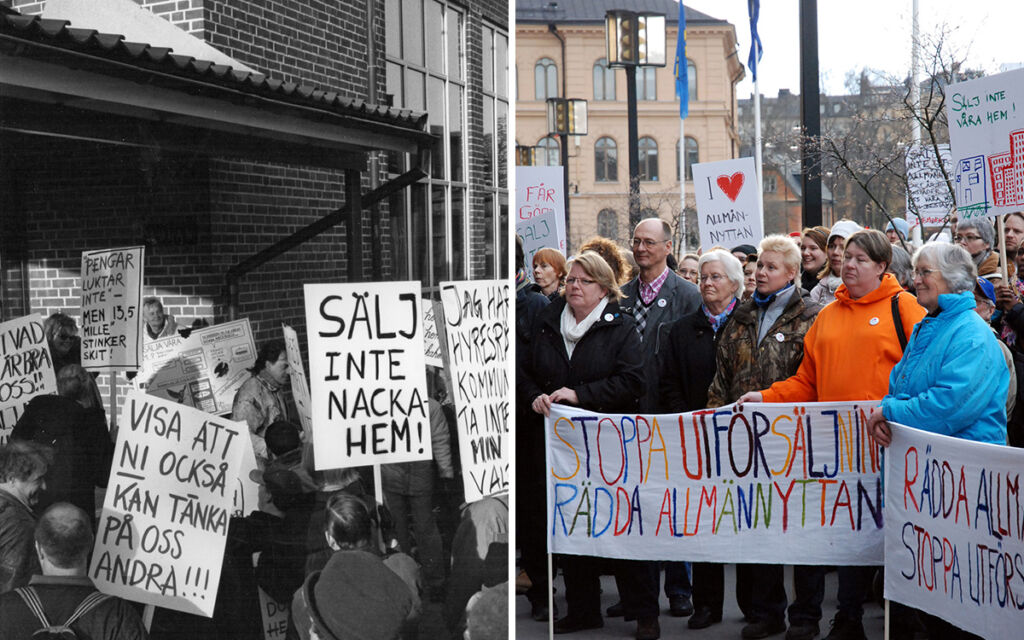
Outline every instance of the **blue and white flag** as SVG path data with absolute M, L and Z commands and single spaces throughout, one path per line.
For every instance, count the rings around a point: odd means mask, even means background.
M 748 14 L 750 22 L 751 42 L 747 65 L 751 72 L 753 80 L 757 81 L 757 66 L 761 59 L 763 54 L 763 47 L 757 29 L 757 24 L 759 17 L 759 0 L 748 0 Z
M 689 96 L 688 85 L 688 68 L 686 54 L 685 29 L 686 29 L 685 10 L 681 0 L 679 0 L 679 9 L 677 47 L 675 61 L 676 94 L 680 100 L 680 118 L 686 118 L 688 114 L 688 100 Z

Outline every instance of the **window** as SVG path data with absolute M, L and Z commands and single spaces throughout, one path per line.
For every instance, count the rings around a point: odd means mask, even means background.
M 658 149 L 656 141 L 652 138 L 648 137 L 643 137 L 638 140 L 638 151 L 639 173 L 640 180 L 645 181 L 659 181 L 658 166 Z
M 552 136 L 548 136 L 537 141 L 537 148 L 535 156 L 535 164 L 538 166 L 556 166 L 560 165 L 559 148 L 559 144 L 556 138 Z
M 692 60 L 687 59 L 687 74 L 689 100 L 693 101 L 698 99 L 697 86 L 697 72 L 695 64 Z
M 699 157 L 699 150 L 697 140 L 688 136 L 685 139 L 686 165 L 686 180 L 693 180 L 692 166 L 700 162 Z
M 638 100 L 653 101 L 657 99 L 656 90 L 656 67 L 638 67 L 636 73 L 636 87 Z
M 557 68 L 553 60 L 549 58 L 543 58 L 535 64 L 535 100 L 545 100 L 551 97 L 558 97 L 557 80 Z
M 597 235 L 616 241 L 618 240 L 618 224 L 617 215 L 615 211 L 611 209 L 603 209 L 598 213 L 597 222 Z
M 777 189 L 777 176 L 773 175 L 764 177 L 764 193 L 776 193 Z
M 600 182 L 613 182 L 617 181 L 617 148 L 614 140 L 607 137 L 603 137 L 595 142 L 595 181 Z
M 387 0 L 385 19 L 385 54 L 387 92 L 392 95 L 394 107 L 426 111 L 429 130 L 437 136 L 431 155 L 429 177 L 387 199 L 393 243 L 390 249 L 396 278 L 421 280 L 428 289 L 443 280 L 470 278 L 469 265 L 484 262 L 471 259 L 469 236 L 470 219 L 465 161 L 467 150 L 466 32 L 466 13 L 446 0 Z M 506 53 L 496 39 L 502 34 L 494 34 L 484 43 L 484 112 L 490 114 L 490 121 L 484 123 L 483 146 L 491 151 L 484 161 L 485 175 L 483 189 L 500 190 L 498 175 L 504 175 L 506 125 L 502 121 L 502 100 L 507 114 Z M 387 161 L 390 179 L 410 168 L 410 158 L 405 154 L 388 153 Z M 498 258 L 491 256 L 488 263 L 492 274 Z
M 594 101 L 614 101 L 616 98 L 615 71 L 607 66 L 607 58 L 602 58 L 595 63 L 593 69 Z

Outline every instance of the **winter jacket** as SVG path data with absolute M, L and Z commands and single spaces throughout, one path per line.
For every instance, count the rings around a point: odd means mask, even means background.
M 233 401 L 231 420 L 247 422 L 253 442 L 256 458 L 266 459 L 268 455 L 263 436 L 266 428 L 275 421 L 288 419 L 287 406 L 282 388 L 271 381 L 261 371 L 247 379 L 238 390 Z
M 776 381 L 783 380 L 795 374 L 804 356 L 804 336 L 812 325 L 821 307 L 804 296 L 804 292 L 798 289 L 790 295 L 781 315 L 774 321 L 762 342 L 758 346 L 758 308 L 752 299 L 740 303 L 722 332 L 716 352 L 717 366 L 715 375 L 708 392 L 707 407 L 718 407 L 732 403 L 747 391 L 760 389 Z
M 728 318 L 715 334 L 702 308 L 676 321 L 670 328 L 667 347 L 658 354 L 661 360 L 659 384 L 659 400 L 657 409 L 658 413 L 675 413 L 692 411 L 705 408 L 707 404 L 708 389 L 716 371 L 715 349 L 721 336 L 732 321 Z
M 381 465 L 382 485 L 385 491 L 408 496 L 417 496 L 432 495 L 434 491 L 435 464 L 441 478 L 454 478 L 454 471 L 450 441 L 450 432 L 446 416 L 437 400 L 430 398 L 428 403 L 431 437 L 432 460 L 425 460 Z
M 0 488 L 0 595 L 19 587 L 26 586 L 33 574 L 41 572 L 34 546 L 34 532 L 36 524 L 36 518 L 30 508 L 13 495 Z
M 899 311 L 905 335 L 909 338 L 915 325 L 926 313 L 913 296 L 903 290 L 892 273 L 884 273 L 879 287 L 861 298 L 852 299 L 844 283 L 836 292 L 836 300 L 822 309 L 804 337 L 804 357 L 796 374 L 762 391 L 763 402 L 854 401 L 882 399 L 888 391 L 888 375 L 902 356 L 902 350 L 892 315 L 891 298 L 898 294 Z
M 571 361 L 568 356 L 560 330 L 560 317 L 567 303 L 562 298 L 541 311 L 529 352 L 523 363 L 523 375 L 516 377 L 520 398 L 530 403 L 541 394 L 549 394 L 563 386 L 576 391 L 581 408 L 604 413 L 628 413 L 637 409 L 637 402 L 644 390 L 643 362 L 639 337 L 636 332 L 633 320 L 614 302 L 608 303 L 602 316 L 577 343 Z
M 113 640 L 144 640 L 149 636 L 134 605 L 120 598 L 112 597 L 100 603 L 71 626 L 78 638 Z M 31 585 L 38 597 L 48 620 L 52 624 L 60 624 L 66 621 L 85 598 L 97 591 L 91 580 L 83 576 L 50 576 L 36 575 L 31 578 Z M 44 627 L 18 594 L 11 592 L 0 598 L 0 640 L 25 640 Z
M 52 447 L 54 451 L 54 463 L 49 469 L 46 477 L 47 487 L 39 496 L 36 511 L 40 513 L 53 502 L 66 501 L 80 508 L 92 519 L 96 518 L 95 487 L 106 487 L 115 447 L 107 428 L 105 414 L 102 408 L 85 408 L 72 399 L 53 395 L 32 397 L 12 431 L 11 440 L 27 440 Z
M 968 291 L 957 294 L 942 294 L 938 296 L 939 313 L 926 316 L 915 329 L 903 358 L 892 370 L 889 380 L 889 393 L 882 401 L 883 415 L 889 420 L 931 432 L 969 440 L 999 444 L 1006 444 L 1006 425 L 1005 402 L 1009 380 L 1009 373 L 995 336 L 981 317 L 976 313 L 973 293 Z
M 816 286 L 810 290 L 810 301 L 818 304 L 824 306 L 835 300 L 835 295 L 838 289 L 842 284 L 841 276 L 831 274 L 819 280 Z
M 165 313 L 163 326 L 159 332 L 154 334 L 148 323 L 144 323 L 146 339 L 150 341 L 156 340 L 171 336 L 177 336 L 181 328 L 177 324 L 173 315 Z
M 657 405 L 658 399 L 659 353 L 667 344 L 669 331 L 672 324 L 687 315 L 699 309 L 702 301 L 698 288 L 671 271 L 648 309 L 645 328 L 642 340 L 643 370 L 645 385 L 643 395 L 640 399 L 640 407 L 642 411 L 653 411 Z M 640 280 L 638 276 L 621 288 L 624 296 L 620 303 L 623 314 L 634 320 L 634 307 L 639 301 Z

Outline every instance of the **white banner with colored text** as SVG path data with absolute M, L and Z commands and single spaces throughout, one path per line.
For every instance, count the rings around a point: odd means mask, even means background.
M 885 534 L 885 597 L 925 611 L 984 638 L 1019 638 L 1024 606 L 1024 503 L 1021 492 L 1021 476 L 1024 471 L 1024 450 L 954 438 L 890 423 L 894 437 L 886 455 L 885 500 L 886 529 Z
M 867 419 L 877 402 L 847 403 L 747 404 L 738 412 L 734 405 L 682 414 L 646 415 L 599 414 L 556 404 L 546 422 L 549 548 L 552 552 L 626 559 L 795 564 L 882 565 L 882 492 L 879 451 L 866 432 Z

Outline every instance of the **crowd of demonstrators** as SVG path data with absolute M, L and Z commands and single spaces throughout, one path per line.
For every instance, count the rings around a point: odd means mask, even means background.
M 100 598 L 85 572 L 97 529 L 97 489 L 107 485 L 114 455 L 114 445 L 94 376 L 82 368 L 77 326 L 69 315 L 53 314 L 43 326 L 56 368 L 57 394 L 36 396 L 25 405 L 0 458 L 0 638 L 25 638 L 44 624 L 35 611 L 44 612 L 49 622 L 98 638 L 264 638 L 260 589 L 287 612 L 288 638 L 410 638 L 427 635 L 460 639 L 466 630 L 468 605 L 479 591 L 486 595 L 477 622 L 494 619 L 493 593 L 507 587 L 508 497 L 500 494 L 464 504 L 454 412 L 444 392 L 446 381 L 440 369 L 428 367 L 426 404 L 431 432 L 432 460 L 381 465 L 381 485 L 376 487 L 370 467 L 315 470 L 312 441 L 299 426 L 288 386 L 290 371 L 283 341 L 273 340 L 260 345 L 250 377 L 236 392 L 230 417 L 247 424 L 258 462 L 248 478 L 259 485 L 259 509 L 229 518 L 213 617 L 206 618 L 158 606 L 145 629 L 140 623 L 141 604 Z M 148 339 L 187 333 L 160 306 L 147 300 L 145 317 Z M 75 544 L 73 551 L 51 551 L 51 545 Z M 548 305 L 546 296 L 530 291 L 532 300 Z M 30 586 L 41 605 L 24 600 Z M 78 617 L 67 621 L 80 603 Z M 90 635 L 99 627 L 104 635 Z

